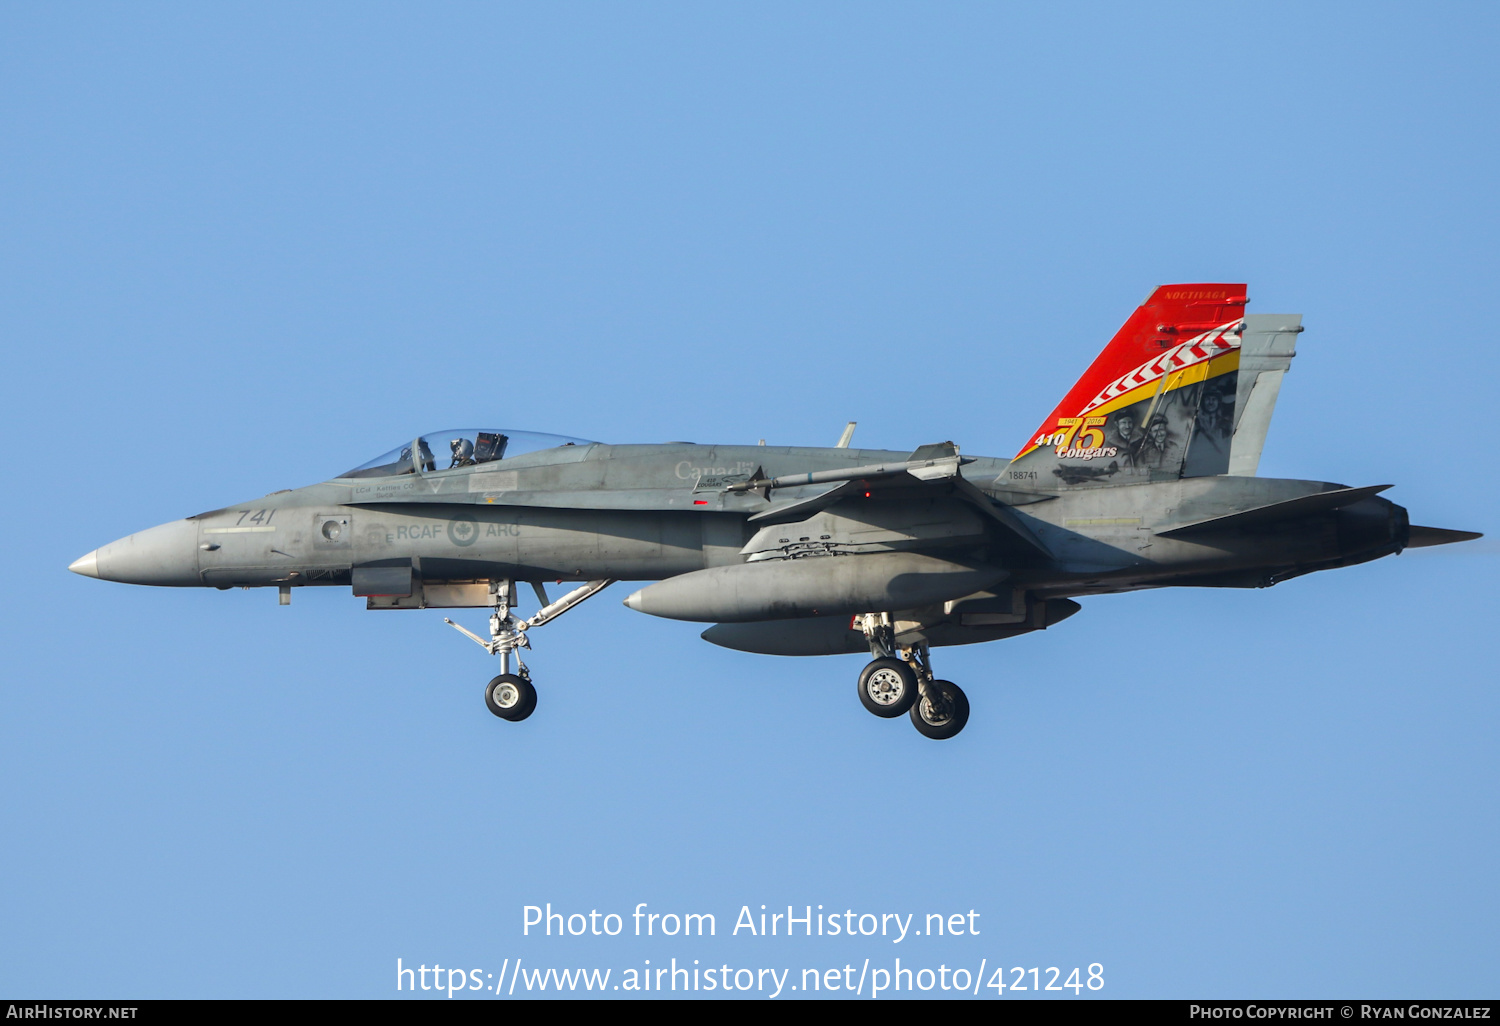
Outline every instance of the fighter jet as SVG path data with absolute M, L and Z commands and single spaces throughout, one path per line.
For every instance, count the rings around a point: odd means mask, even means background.
M 89 552 L 68 569 L 97 579 L 145 585 L 278 588 L 282 605 L 299 586 L 346 586 L 372 610 L 490 608 L 488 639 L 446 620 L 498 659 L 500 672 L 484 687 L 486 705 L 501 720 L 523 721 L 535 710 L 537 692 L 520 654 L 537 630 L 618 580 L 653 582 L 624 598 L 630 610 L 711 625 L 701 637 L 734 650 L 796 656 L 866 653 L 872 658 L 856 678 L 859 701 L 875 716 L 908 718 L 927 738 L 949 739 L 964 729 L 970 706 L 964 691 L 934 671 L 932 649 L 1008 638 L 1050 628 L 1078 612 L 1085 596 L 1171 586 L 1255 588 L 1424 546 L 1476 539 L 1476 533 L 1410 525 L 1407 510 L 1377 495 L 1387 488 L 1255 476 L 1275 404 L 1302 328 L 1300 315 L 1247 314 L 1243 284 L 1184 284 L 1159 286 L 1133 314 L 1012 459 L 970 456 L 949 440 L 905 452 L 852 449 L 852 422 L 835 447 L 610 443 L 500 429 L 457 429 L 420 435 L 330 480 L 159 525 Z M 519 584 L 530 584 L 539 608 L 528 618 L 518 615 Z M 579 585 L 554 601 L 545 590 L 548 582 Z

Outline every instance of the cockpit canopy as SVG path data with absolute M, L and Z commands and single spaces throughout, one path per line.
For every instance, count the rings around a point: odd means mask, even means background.
M 592 444 L 589 440 L 550 434 L 499 429 L 450 429 L 420 436 L 340 476 L 344 478 L 381 477 L 451 469 L 496 461 L 536 451 L 564 446 Z

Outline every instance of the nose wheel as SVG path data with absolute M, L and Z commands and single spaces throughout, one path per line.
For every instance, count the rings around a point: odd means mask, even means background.
M 514 722 L 526 719 L 535 709 L 537 698 L 536 690 L 527 678 L 514 674 L 502 674 L 492 679 L 485 688 L 485 702 L 491 713 L 500 718 Z

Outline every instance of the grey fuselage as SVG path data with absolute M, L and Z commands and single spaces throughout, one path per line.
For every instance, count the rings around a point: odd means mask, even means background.
M 827 485 L 731 492 L 725 486 L 750 479 L 865 466 L 907 459 L 906 453 L 856 449 L 672 444 L 648 445 L 581 444 L 543 450 L 492 463 L 418 474 L 339 478 L 163 524 L 102 547 L 74 565 L 81 572 L 116 582 L 172 586 L 350 586 L 356 569 L 408 568 L 418 583 L 619 579 L 651 582 L 753 559 L 906 551 L 940 554 L 968 565 L 1003 566 L 1011 583 L 1041 600 L 1170 585 L 1260 587 L 1290 576 L 1394 554 L 1406 544 L 1408 523 L 1405 509 L 1377 496 L 1300 518 L 1168 537 L 1166 530 L 1341 487 L 1321 482 L 1226 476 L 1178 478 L 1108 488 L 1011 477 L 1010 460 L 977 458 L 964 464 L 961 476 L 1040 540 L 1041 548 L 1018 543 L 1016 534 L 963 499 L 940 489 L 847 491 L 829 506 L 815 504 Z

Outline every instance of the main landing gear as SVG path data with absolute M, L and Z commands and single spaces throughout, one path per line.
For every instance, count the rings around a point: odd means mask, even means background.
M 881 718 L 894 718 L 907 713 L 916 729 L 926 737 L 941 740 L 956 736 L 967 723 L 970 709 L 968 699 L 961 689 L 950 681 L 934 679 L 930 663 L 930 653 L 927 644 L 898 648 L 896 644 L 889 614 L 866 614 L 858 619 L 875 659 L 864 668 L 858 679 L 858 696 L 866 709 Z
M 490 582 L 491 615 L 489 624 L 491 639 L 487 641 L 448 618 L 444 621 L 499 658 L 501 673 L 489 681 L 484 692 L 486 706 L 496 716 L 513 722 L 527 719 L 536 708 L 537 693 L 527 668 L 520 658 L 518 649 L 531 647 L 527 631 L 550 622 L 610 585 L 614 580 L 591 581 L 550 603 L 541 584 L 533 583 L 541 609 L 529 619 L 516 618 L 511 611 L 514 582 L 509 579 Z M 517 673 L 511 673 L 510 661 L 514 653 Z

